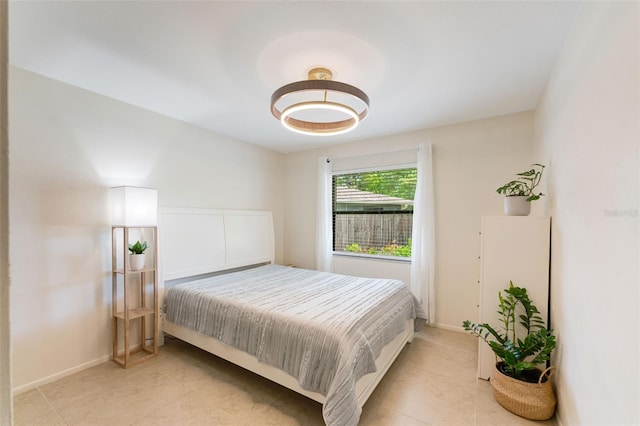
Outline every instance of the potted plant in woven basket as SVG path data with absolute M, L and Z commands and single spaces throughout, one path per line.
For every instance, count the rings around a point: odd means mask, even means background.
M 530 299 L 525 288 L 516 287 L 511 280 L 508 288 L 498 293 L 499 305 L 498 313 L 501 317 L 501 331 L 486 323 L 478 324 L 466 320 L 462 323 L 465 330 L 485 341 L 491 347 L 497 358 L 496 368 L 490 378 L 496 400 L 506 409 L 525 418 L 536 420 L 545 420 L 551 418 L 555 412 L 556 398 L 551 382 L 551 366 L 541 371 L 537 366 L 548 361 L 557 343 L 552 330 L 548 330 L 537 308 Z
M 531 202 L 540 199 L 544 194 L 540 192 L 536 194 L 534 191 L 540 182 L 545 166 L 537 163 L 532 165 L 530 170 L 515 174 L 517 178 L 496 189 L 497 193 L 505 195 L 504 202 L 504 210 L 506 215 L 515 216 L 527 216 L 530 212 Z

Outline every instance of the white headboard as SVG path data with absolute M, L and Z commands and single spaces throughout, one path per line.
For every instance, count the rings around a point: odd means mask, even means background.
M 162 281 L 181 278 L 261 263 L 274 262 L 274 238 L 272 213 L 267 211 L 243 211 L 225 210 L 161 208 L 159 220 L 159 258 Z

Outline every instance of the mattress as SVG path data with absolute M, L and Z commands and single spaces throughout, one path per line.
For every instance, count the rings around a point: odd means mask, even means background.
M 360 377 L 376 371 L 375 361 L 383 347 L 404 329 L 407 320 L 414 319 L 416 329 L 423 324 L 425 316 L 418 302 L 403 282 L 396 280 L 362 278 L 274 265 L 260 267 L 180 284 L 171 288 L 166 295 L 166 319 L 178 325 L 189 328 L 255 356 L 259 361 L 276 367 L 295 377 L 302 388 L 324 395 L 323 417 L 327 425 L 357 425 L 361 411 L 355 392 L 355 384 Z

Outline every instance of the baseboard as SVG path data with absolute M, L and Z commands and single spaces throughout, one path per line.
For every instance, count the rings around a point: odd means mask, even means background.
M 73 367 L 51 375 L 26 384 L 13 388 L 13 394 L 16 395 L 23 393 L 44 385 L 55 381 L 86 369 L 90 368 L 108 361 L 112 359 L 111 353 L 110 355 L 105 355 L 99 358 Z
M 464 333 L 468 333 L 460 326 L 454 326 L 446 324 L 436 323 L 431 323 L 426 325 L 437 328 L 445 329 L 451 331 L 459 332 Z

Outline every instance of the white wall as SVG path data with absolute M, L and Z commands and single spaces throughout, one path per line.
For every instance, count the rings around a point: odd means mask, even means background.
M 502 214 L 502 198 L 494 191 L 518 172 L 528 167 L 532 160 L 533 113 L 526 112 L 506 116 L 441 127 L 292 154 L 286 155 L 285 244 L 284 261 L 303 267 L 314 268 L 315 235 L 315 221 L 317 158 L 323 155 L 336 158 L 413 149 L 423 142 L 431 142 L 433 146 L 436 216 L 436 323 L 441 326 L 459 329 L 464 319 L 478 320 L 479 232 L 482 215 Z M 389 275 L 408 281 L 410 265 L 386 262 L 354 260 L 339 258 L 334 261 L 334 273 Z M 363 266 L 363 262 L 368 262 L 370 266 Z
M 283 155 L 221 136 L 167 117 L 52 80 L 17 68 L 10 68 L 10 254 L 12 283 L 11 302 L 14 387 L 21 390 L 90 364 L 108 359 L 111 339 L 110 219 L 108 209 L 108 187 L 121 185 L 145 186 L 159 189 L 159 206 L 267 210 L 273 211 L 276 234 L 276 261 L 283 259 Z
M 7 425 L 12 423 L 13 408 L 11 386 L 10 338 L 9 267 L 8 239 L 4 237 L 0 239 L 0 424 Z M 4 236 L 8 235 L 8 189 L 9 185 L 8 174 L 8 48 L 8 2 L 0 2 L 0 234 Z
M 536 159 L 549 164 L 546 208 L 552 216 L 551 322 L 560 342 L 553 358 L 557 366 L 558 420 L 563 425 L 640 425 L 639 310 L 638 232 L 640 109 L 640 8 L 638 3 L 595 2 L 582 5 L 536 113 Z

